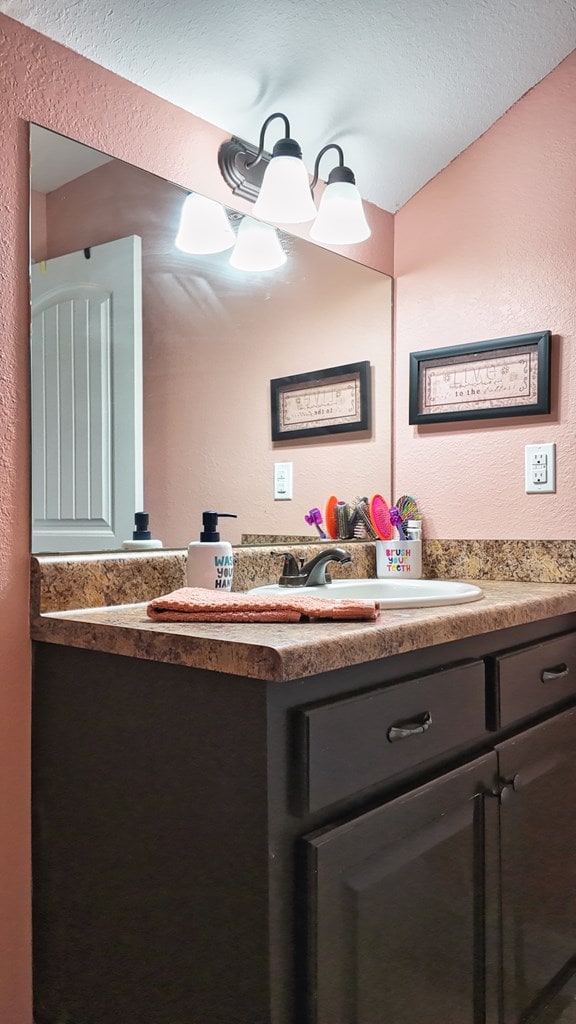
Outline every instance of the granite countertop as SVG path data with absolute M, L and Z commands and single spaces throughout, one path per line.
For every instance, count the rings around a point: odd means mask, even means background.
M 32 616 L 32 638 L 36 640 L 272 681 L 291 680 L 536 621 L 576 612 L 576 584 L 499 581 L 480 579 L 478 584 L 484 592 L 483 599 L 466 604 L 433 608 L 383 610 L 375 622 L 268 624 L 154 623 L 146 617 L 144 603 L 37 613 Z

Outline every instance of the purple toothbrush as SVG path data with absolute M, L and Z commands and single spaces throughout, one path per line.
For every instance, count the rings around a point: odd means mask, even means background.
M 403 527 L 403 521 L 400 512 L 396 506 L 392 506 L 390 509 L 390 523 L 397 529 L 399 538 L 402 542 L 407 540 Z
M 318 508 L 313 508 L 304 517 L 308 525 L 314 525 L 319 533 L 320 538 L 324 540 L 327 539 L 327 535 L 323 530 L 320 525 L 323 521 L 321 513 Z

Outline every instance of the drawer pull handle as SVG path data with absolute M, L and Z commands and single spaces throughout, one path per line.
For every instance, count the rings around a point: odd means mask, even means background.
M 388 742 L 393 742 L 423 733 L 429 729 L 432 724 L 432 717 L 430 711 L 426 711 L 412 719 L 398 722 L 388 729 L 387 736 Z
M 564 663 L 562 663 L 550 669 L 543 670 L 541 677 L 542 682 L 551 681 L 566 677 L 569 672 L 569 667 Z

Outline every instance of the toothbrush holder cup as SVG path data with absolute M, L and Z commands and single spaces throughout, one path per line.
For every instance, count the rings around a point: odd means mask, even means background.
M 390 540 L 383 541 L 377 540 L 376 545 L 376 574 L 378 578 L 400 579 L 405 578 L 422 578 L 422 541 L 402 541 Z

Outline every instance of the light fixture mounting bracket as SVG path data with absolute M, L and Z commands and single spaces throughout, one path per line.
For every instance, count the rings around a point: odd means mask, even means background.
M 264 173 L 271 158 L 271 154 L 263 152 L 258 162 L 250 164 L 257 156 L 259 151 L 257 147 L 237 137 L 233 137 L 221 144 L 218 153 L 218 164 L 223 178 L 234 194 L 253 203 L 256 201 L 262 184 Z

